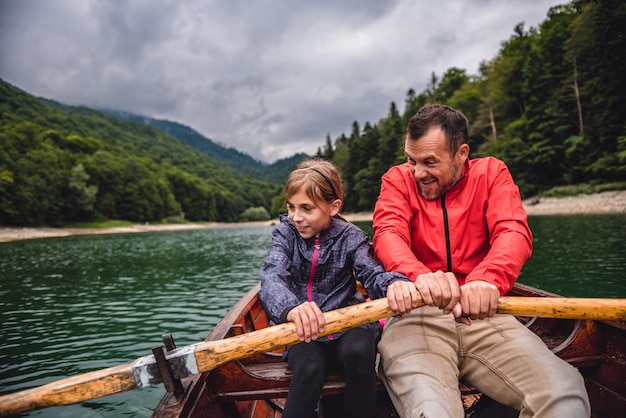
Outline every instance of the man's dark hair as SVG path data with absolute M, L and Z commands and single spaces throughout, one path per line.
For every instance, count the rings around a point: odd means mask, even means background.
M 467 143 L 468 135 L 468 120 L 462 112 L 445 105 L 435 103 L 433 104 L 427 104 L 421 107 L 414 116 L 412 116 L 408 123 L 406 132 L 407 136 L 407 140 L 415 141 L 425 135 L 431 128 L 440 127 L 444 133 L 451 155 L 455 155 L 461 145 Z

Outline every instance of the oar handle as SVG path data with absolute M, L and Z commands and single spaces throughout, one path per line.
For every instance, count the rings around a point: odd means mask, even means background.
M 527 297 L 505 296 L 499 298 L 497 313 L 519 316 L 532 316 L 549 318 L 595 320 L 626 320 L 626 299 L 582 298 L 539 297 Z

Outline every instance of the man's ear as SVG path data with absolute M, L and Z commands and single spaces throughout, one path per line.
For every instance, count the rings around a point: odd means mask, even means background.
M 469 145 L 465 143 L 460 146 L 457 153 L 457 158 L 459 158 L 459 163 L 464 164 L 469 158 L 470 149 Z

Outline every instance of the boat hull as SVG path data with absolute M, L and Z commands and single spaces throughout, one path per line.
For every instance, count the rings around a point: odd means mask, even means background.
M 169 391 L 163 398 L 153 414 L 153 418 L 194 417 L 239 418 L 280 418 L 289 386 L 290 373 L 286 363 L 282 359 L 283 348 L 274 352 L 258 354 L 248 358 L 224 364 L 211 371 L 182 380 L 183 391 L 179 395 Z M 614 417 L 616 412 L 626 410 L 626 321 L 588 321 L 522 317 L 518 319 L 540 337 L 553 352 L 579 369 L 585 380 L 592 407 L 592 418 L 603 418 Z M 269 327 L 269 321 L 257 297 L 258 283 L 236 304 L 207 337 L 206 341 L 214 341 Z M 340 375 L 329 375 L 323 389 L 319 416 L 326 418 L 340 417 L 342 412 L 342 395 L 345 385 Z M 474 404 L 480 395 L 461 384 L 465 406 L 474 408 L 473 417 L 495 417 L 516 416 L 517 413 L 484 397 Z M 377 417 L 391 417 L 394 412 L 382 384 L 378 383 Z M 556 295 L 527 286 L 517 284 L 510 294 L 514 296 L 551 297 Z

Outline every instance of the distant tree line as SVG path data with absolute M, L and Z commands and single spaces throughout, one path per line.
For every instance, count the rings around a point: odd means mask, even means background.
M 481 65 L 478 75 L 468 75 L 465 70 L 453 67 L 447 70 L 440 78 L 434 74 L 425 90 L 418 94 L 412 89 L 408 90 L 403 112 L 392 102 L 388 115 L 375 123 L 365 122 L 362 127 L 357 121 L 353 122 L 351 132 L 334 139 L 327 137 L 325 146 L 318 149 L 317 156 L 332 160 L 341 168 L 347 188 L 347 196 L 344 208 L 346 212 L 372 210 L 379 190 L 381 175 L 392 165 L 404 162 L 403 137 L 408 119 L 424 104 L 430 102 L 444 103 L 464 111 L 470 122 L 470 145 L 473 157 L 490 155 L 505 160 L 525 197 L 555 186 L 582 183 L 604 183 L 626 180 L 626 47 L 626 2 L 580 0 L 551 8 L 545 21 L 536 29 L 525 30 L 522 23 L 516 26 L 511 38 L 503 43 L 497 57 Z

